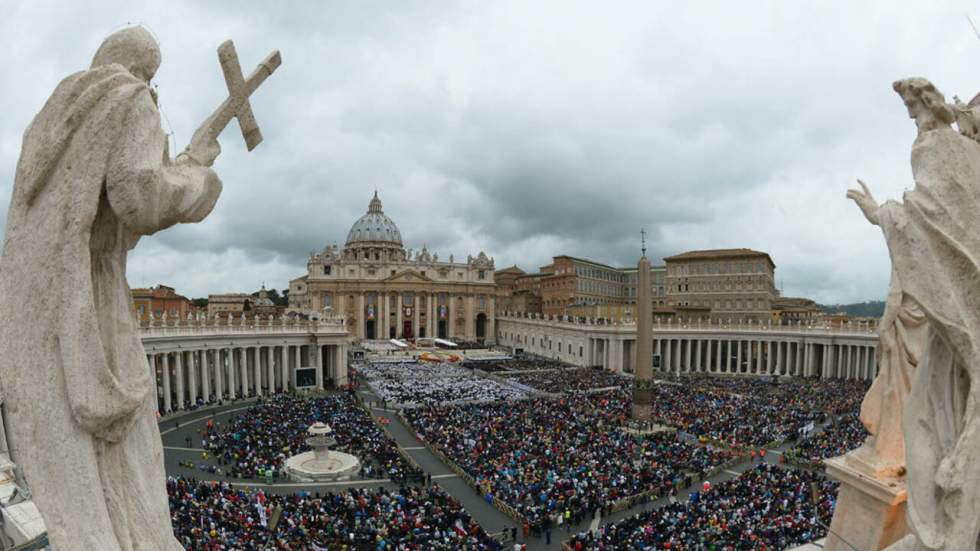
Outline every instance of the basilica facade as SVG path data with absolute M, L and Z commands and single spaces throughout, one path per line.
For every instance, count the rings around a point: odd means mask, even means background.
M 495 331 L 495 300 L 494 261 L 483 252 L 467 258 L 466 262 L 455 262 L 452 255 L 444 262 L 424 247 L 419 251 L 405 250 L 399 228 L 384 212 L 376 191 L 366 214 L 353 223 L 343 249 L 331 245 L 309 257 L 306 274 L 289 282 L 289 308 L 293 311 L 315 314 L 324 313 L 339 314 L 346 318 L 350 334 L 361 339 L 416 338 L 434 337 L 448 339 L 493 342 Z

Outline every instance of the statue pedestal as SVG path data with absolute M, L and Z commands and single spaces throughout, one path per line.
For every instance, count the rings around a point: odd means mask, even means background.
M 879 478 L 858 468 L 842 456 L 825 460 L 827 475 L 841 483 L 834 515 L 824 549 L 828 551 L 878 551 L 887 547 L 909 533 L 906 518 L 907 487 L 904 478 L 888 477 Z

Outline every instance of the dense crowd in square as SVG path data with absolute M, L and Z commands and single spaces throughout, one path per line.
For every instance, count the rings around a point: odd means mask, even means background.
M 540 528 L 551 525 L 559 514 L 578 520 L 619 500 L 647 492 L 666 493 L 679 478 L 692 474 L 702 475 L 733 458 L 731 452 L 682 442 L 671 432 L 642 437 L 630 435 L 621 428 L 628 416 L 629 402 L 623 392 L 589 395 L 557 400 L 539 398 L 504 404 L 500 403 L 422 407 L 405 411 L 405 416 L 420 438 L 435 447 L 471 476 L 484 495 L 499 498 L 527 519 L 530 526 Z
M 358 373 L 365 378 L 368 385 L 375 394 L 385 402 L 405 407 L 412 407 L 431 404 L 478 401 L 490 401 L 511 400 L 527 396 L 526 390 L 477 376 L 472 370 L 448 362 L 428 363 L 404 362 L 387 362 L 385 363 L 369 363 L 358 369 Z
M 263 478 L 270 470 L 276 478 L 285 476 L 285 462 L 287 458 L 310 449 L 305 443 L 308 427 L 318 420 L 330 426 L 337 441 L 335 449 L 355 455 L 362 461 L 362 474 L 368 477 L 387 477 L 398 479 L 413 473 L 414 469 L 399 454 L 396 444 L 355 400 L 349 393 L 338 393 L 315 398 L 307 398 L 291 395 L 277 395 L 258 402 L 223 423 L 209 423 L 203 438 L 203 446 L 212 456 L 217 465 L 213 470 L 228 477 L 248 479 Z
M 820 474 L 801 470 L 790 470 L 767 464 L 760 464 L 734 479 L 717 484 L 708 490 L 694 493 L 687 502 L 677 502 L 600 527 L 598 531 L 575 535 L 570 542 L 573 551 L 597 551 L 663 549 L 732 550 L 782 550 L 807 543 L 824 536 L 827 532 L 821 525 L 830 525 L 838 485 Z M 816 503 L 811 502 L 814 492 L 817 497 Z
M 814 379 L 782 381 L 777 383 L 771 380 L 727 377 L 721 378 L 699 376 L 663 381 L 653 387 L 653 417 L 660 422 L 701 438 L 742 446 L 759 447 L 769 444 L 795 440 L 801 431 L 810 424 L 819 425 L 833 416 L 857 410 L 867 385 L 854 382 L 824 381 Z
M 570 364 L 557 360 L 534 355 L 527 355 L 525 354 L 506 359 L 501 359 L 477 361 L 467 361 L 463 363 L 464 367 L 479 369 L 486 372 L 529 371 L 563 369 L 572 367 Z
M 436 484 L 427 487 L 403 486 L 398 489 L 374 488 L 350 488 L 336 493 L 312 494 L 308 492 L 282 495 L 239 489 L 228 483 L 169 477 L 167 487 L 175 536 L 185 548 L 197 551 L 293 551 L 319 548 L 332 551 L 348 550 L 487 551 L 498 551 L 504 548 L 487 535 L 455 499 Z
M 507 379 L 537 390 L 550 393 L 580 392 L 612 387 L 619 388 L 629 383 L 629 378 L 606 370 L 590 368 L 570 368 L 542 371 L 529 371 L 509 372 L 502 375 Z
M 822 430 L 803 439 L 785 453 L 786 458 L 809 467 L 819 468 L 823 464 L 823 460 L 841 455 L 860 446 L 865 440 L 870 435 L 857 415 L 851 414 L 842 417 Z

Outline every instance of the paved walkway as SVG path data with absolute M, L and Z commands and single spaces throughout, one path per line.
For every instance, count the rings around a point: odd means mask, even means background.
M 277 483 L 270 486 L 262 481 L 248 481 L 220 476 L 179 465 L 181 461 L 203 462 L 200 432 L 209 418 L 223 422 L 232 415 L 246 409 L 256 401 L 254 399 L 232 403 L 161 419 L 160 426 L 164 445 L 166 470 L 170 474 L 203 479 L 223 480 L 239 486 L 252 487 L 275 493 L 291 493 L 303 489 L 313 492 L 340 491 L 346 488 L 372 486 L 399 487 L 388 479 L 354 480 L 319 484 L 297 483 Z M 492 505 L 419 442 L 409 428 L 403 424 L 393 410 L 370 407 L 373 416 L 387 418 L 390 422 L 386 427 L 398 445 L 412 457 L 432 479 L 457 499 L 488 533 L 495 533 L 516 528 L 518 541 L 525 542 L 518 525 Z M 565 526 L 551 530 L 551 544 L 547 544 L 544 536 L 537 538 L 530 536 L 526 540 L 528 551 L 558 550 L 570 534 L 594 529 L 602 524 L 619 520 L 650 509 L 666 505 L 666 499 L 659 499 L 603 518 L 587 519 L 569 529 Z M 735 477 L 753 466 L 752 460 L 748 459 L 708 479 L 713 485 Z M 790 444 L 770 449 L 765 458 L 766 462 L 775 463 Z M 379 399 L 366 390 L 358 391 L 365 404 L 381 403 Z M 699 483 L 678 493 L 677 499 L 682 501 L 701 487 Z M 510 550 L 512 543 L 504 548 Z

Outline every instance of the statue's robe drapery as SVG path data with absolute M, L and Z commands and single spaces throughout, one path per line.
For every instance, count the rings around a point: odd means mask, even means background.
M 921 308 L 903 289 L 897 273 L 893 270 L 884 312 L 879 324 L 878 373 L 863 401 L 859 418 L 871 434 L 863 447 L 852 454 L 866 460 L 874 471 L 895 475 L 905 466 L 905 449 L 902 422 L 903 409 L 908 399 L 915 370 L 926 344 L 928 326 Z
M 50 540 L 57 550 L 140 551 L 181 550 L 171 531 L 160 436 L 155 417 L 154 381 L 136 327 L 125 273 L 127 251 L 143 236 L 182 222 L 199 221 L 210 212 L 221 190 L 220 181 L 209 168 L 171 164 L 155 101 L 148 86 L 117 64 L 75 73 L 62 81 L 25 133 L 8 216 L 0 273 L 0 381 L 9 423 L 12 453 L 22 468 L 48 528 Z
M 947 127 L 919 133 L 912 150 L 912 166 L 916 187 L 905 194 L 903 203 L 885 202 L 877 213 L 890 252 L 892 263 L 905 292 L 921 307 L 929 326 L 926 347 L 917 367 L 903 421 L 904 427 L 909 489 L 908 516 L 912 530 L 927 549 L 972 550 L 976 540 L 980 510 L 980 413 L 977 408 L 980 378 L 980 234 L 977 222 L 980 211 L 980 145 Z

